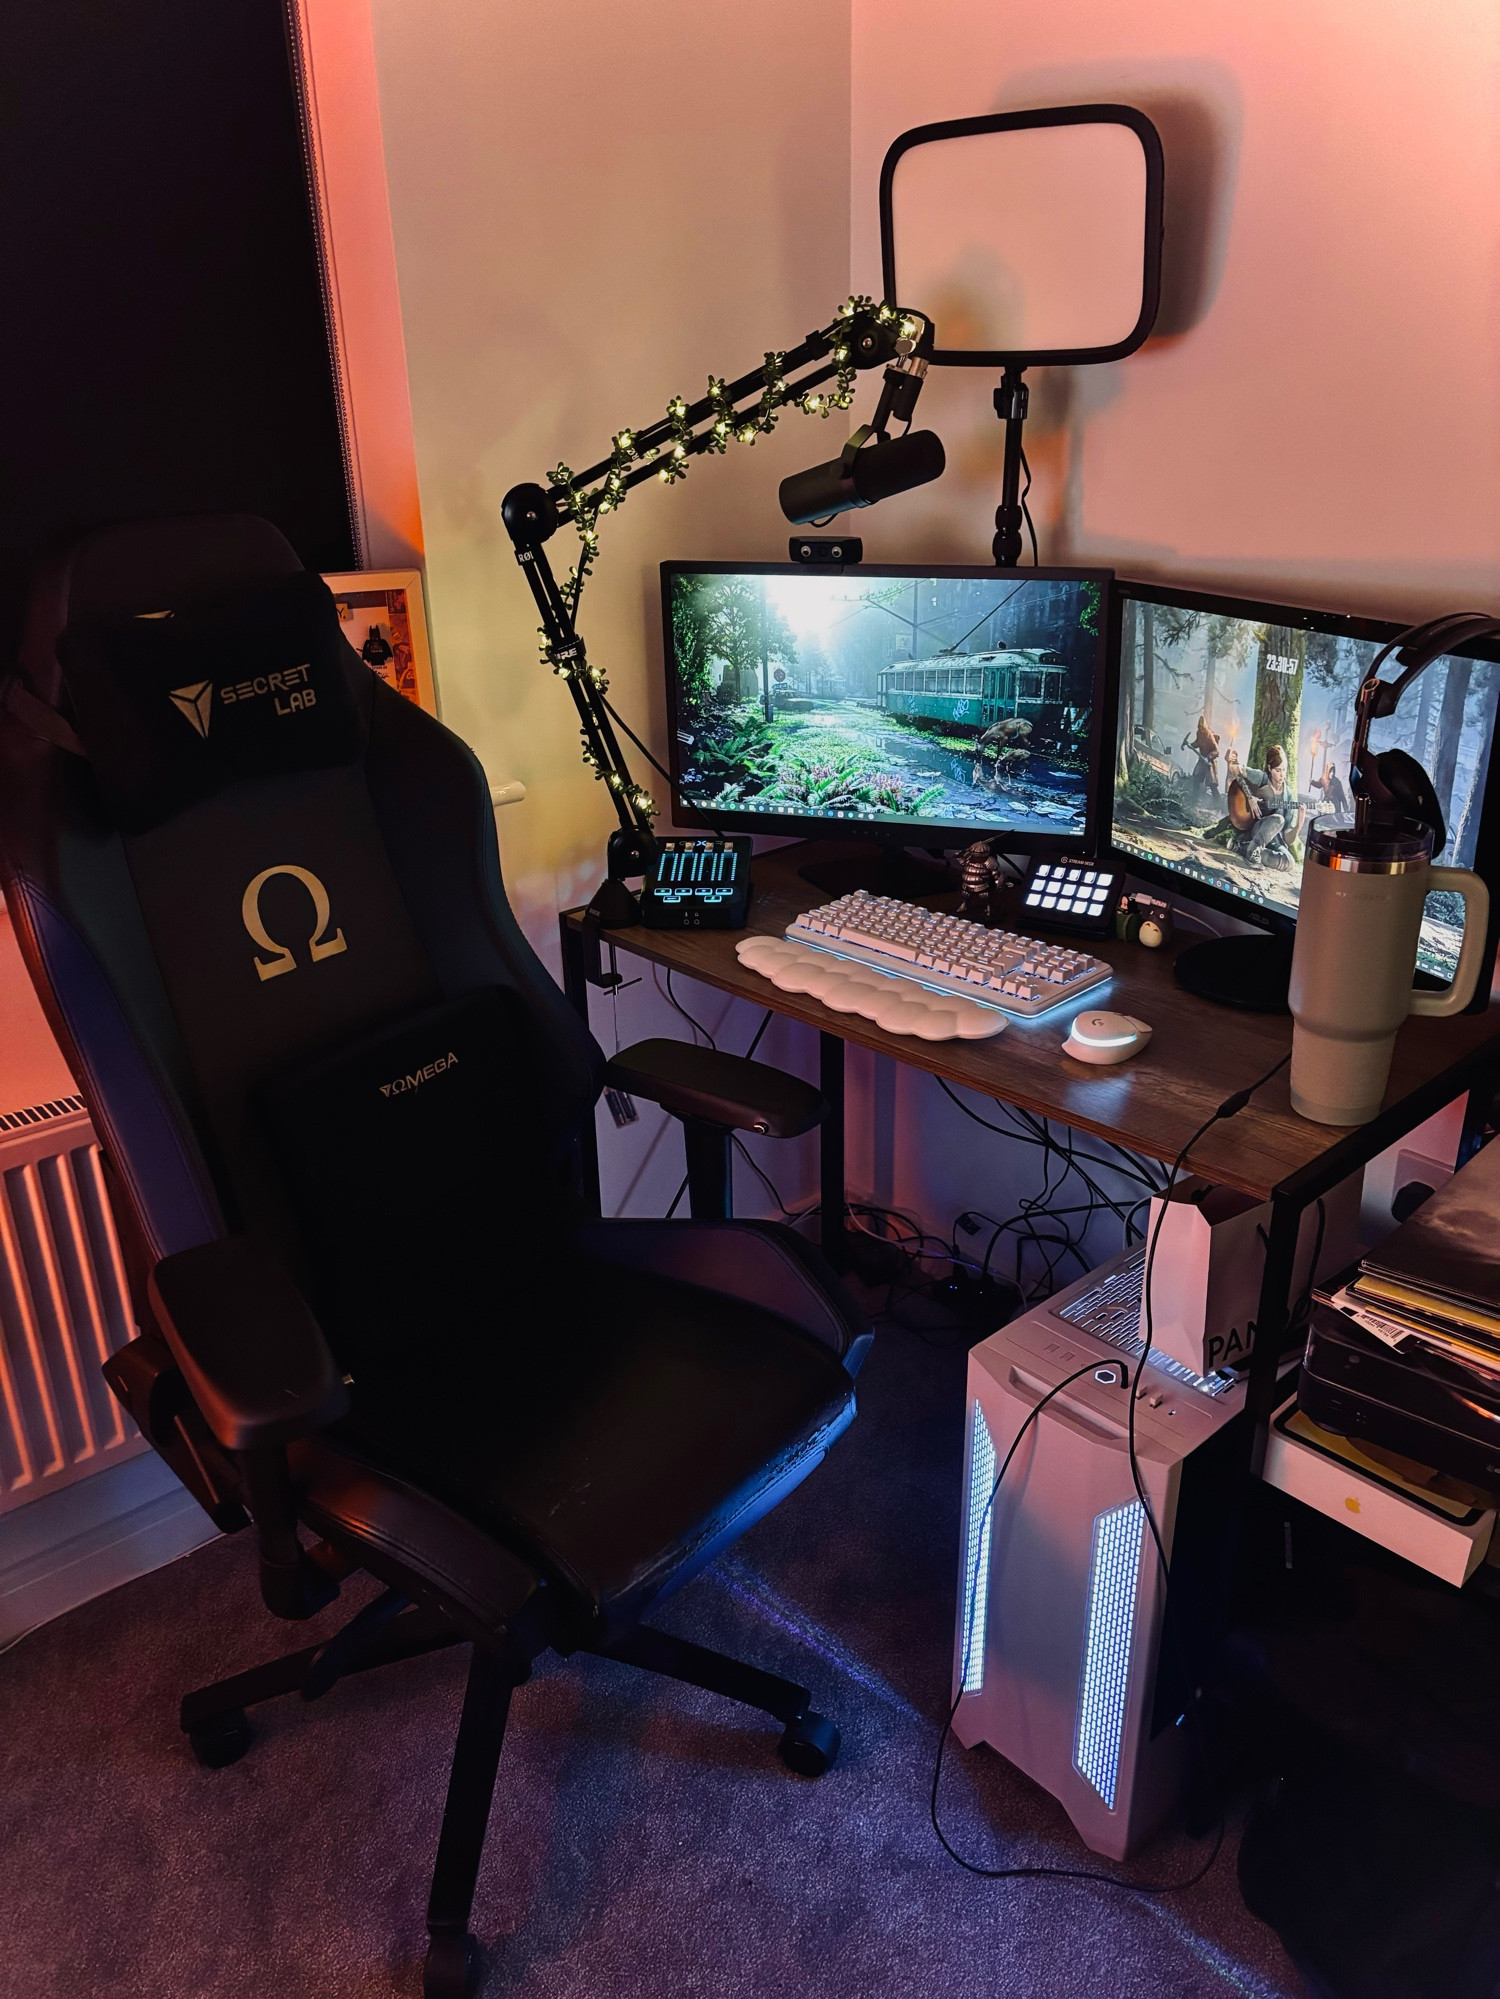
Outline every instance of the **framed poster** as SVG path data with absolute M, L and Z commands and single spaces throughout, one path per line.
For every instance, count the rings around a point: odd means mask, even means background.
M 437 708 L 420 571 L 404 569 L 335 574 L 323 576 L 335 599 L 345 636 L 367 664 L 398 692 L 435 716 Z

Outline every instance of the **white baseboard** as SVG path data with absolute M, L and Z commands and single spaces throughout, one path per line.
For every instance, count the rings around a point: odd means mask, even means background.
M 130 1458 L 0 1517 L 0 1648 L 33 1628 L 185 1554 L 216 1535 L 217 1530 L 159 1457 L 153 1454 Z

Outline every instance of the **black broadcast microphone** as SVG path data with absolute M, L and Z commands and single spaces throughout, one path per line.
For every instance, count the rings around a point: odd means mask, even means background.
M 795 524 L 813 523 L 845 511 L 863 508 L 939 478 L 945 468 L 945 451 L 937 433 L 923 431 L 846 449 L 838 458 L 785 479 L 778 490 L 784 516 Z

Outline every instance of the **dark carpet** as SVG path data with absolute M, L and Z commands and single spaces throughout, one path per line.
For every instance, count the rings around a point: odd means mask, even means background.
M 838 1768 L 816 1783 L 789 1776 L 775 1754 L 776 1725 L 713 1697 L 597 1660 L 549 1661 L 515 1699 L 474 1921 L 489 1956 L 485 1999 L 595 1999 L 619 1993 L 654 1999 L 906 1999 L 1075 1995 L 1279 1998 L 1304 1991 L 1274 1936 L 1240 1904 L 1231 1835 L 1207 1879 L 1187 1893 L 1150 1901 L 1089 1883 L 981 1881 L 942 1854 L 926 1818 L 930 1771 L 948 1691 L 965 1359 L 960 1342 L 884 1327 L 860 1383 L 860 1419 L 810 1482 L 660 1614 L 670 1628 L 803 1679 L 845 1734 Z M 255 1710 L 257 1739 L 243 1762 L 218 1773 L 198 1768 L 175 1724 L 182 1692 L 331 1631 L 370 1591 L 354 1587 L 311 1628 L 276 1623 L 259 1605 L 249 1536 L 220 1541 L 33 1634 L 0 1660 L 0 1995 L 16 1999 L 348 1999 L 419 1994 L 423 1909 L 467 1656 L 457 1650 L 350 1680 L 314 1707 L 288 1700 Z M 993 1864 L 1095 1865 L 1052 1800 L 989 1751 L 952 1748 L 945 1777 L 945 1825 L 962 1849 Z M 1193 1872 L 1202 1848 L 1174 1837 L 1122 1872 L 1175 1880 Z

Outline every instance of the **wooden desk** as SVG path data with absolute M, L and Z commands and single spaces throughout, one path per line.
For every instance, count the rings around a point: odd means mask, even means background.
M 794 916 L 831 898 L 797 874 L 800 845 L 757 857 L 748 932 L 615 930 L 603 934 L 618 948 L 819 1029 L 822 1085 L 833 1109 L 823 1142 L 823 1212 L 840 1220 L 825 1232 L 825 1247 L 840 1261 L 843 1194 L 843 1045 L 849 1041 L 1162 1162 L 1171 1162 L 1222 1100 L 1260 1078 L 1290 1048 L 1291 1019 L 1236 1012 L 1194 997 L 1175 982 L 1171 948 L 1154 952 L 1110 939 L 1086 945 L 1116 968 L 1113 982 L 1079 1002 L 1132 1013 L 1155 1029 L 1146 1053 L 1114 1069 L 1086 1069 L 1061 1052 L 1069 1010 L 1035 1021 L 1014 1020 L 993 1040 L 932 1043 L 889 1033 L 856 1015 L 834 1013 L 810 996 L 785 993 L 739 964 L 734 945 L 746 934 L 780 935 Z M 1194 1147 L 1189 1164 L 1201 1176 L 1274 1203 L 1250 1400 L 1264 1419 L 1285 1326 L 1299 1218 L 1306 1206 L 1457 1096 L 1470 1092 L 1471 1122 L 1482 1117 L 1500 1080 L 1500 1006 L 1481 1014 L 1409 1021 L 1400 1032 L 1383 1110 L 1366 1126 L 1349 1129 L 1317 1125 L 1291 1111 L 1285 1069 L 1263 1088 L 1242 1113 L 1211 1128 Z M 588 947 L 580 910 L 561 917 L 565 990 L 587 1020 Z

